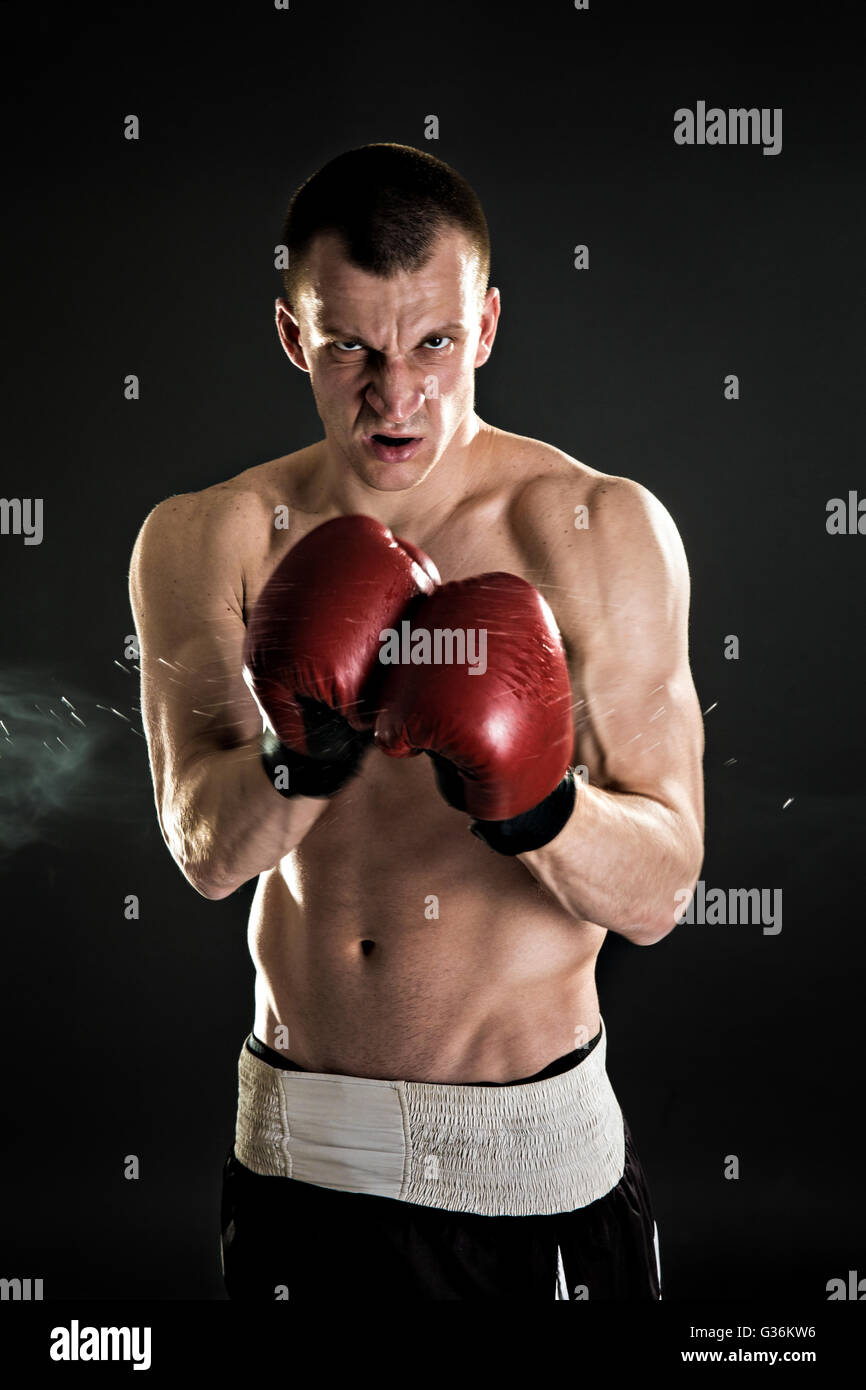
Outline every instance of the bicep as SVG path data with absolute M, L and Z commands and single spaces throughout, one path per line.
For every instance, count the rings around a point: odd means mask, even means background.
M 555 556 L 552 569 L 559 581 L 552 600 L 568 647 L 575 700 L 575 764 L 586 766 L 590 782 L 607 790 L 648 796 L 681 815 L 703 835 L 703 722 L 688 660 L 689 573 L 682 541 L 666 509 L 645 489 L 624 479 L 601 486 L 590 507 L 589 530 L 576 534 Z
M 148 742 L 158 809 L 173 795 L 186 770 L 197 758 L 244 743 L 261 731 L 261 718 L 241 673 L 245 630 L 234 569 L 233 547 L 226 544 L 219 525 L 197 527 L 191 499 L 181 498 L 162 504 L 146 521 L 135 545 L 130 571 L 130 596 L 139 642 L 142 689 L 142 719 Z
M 612 650 L 597 659 L 590 657 L 584 669 L 585 714 L 577 719 L 575 761 L 587 767 L 590 781 L 606 790 L 648 796 L 691 821 L 702 834 L 704 821 L 702 780 L 703 728 L 697 695 L 688 668 L 679 661 L 646 661 L 630 651 L 618 661 Z

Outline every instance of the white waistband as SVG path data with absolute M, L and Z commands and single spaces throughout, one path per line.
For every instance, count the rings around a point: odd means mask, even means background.
M 575 1210 L 607 1194 L 623 1177 L 625 1157 L 623 1117 L 606 1071 L 606 1032 L 602 1021 L 602 1036 L 592 1051 L 571 1070 L 537 1082 L 492 1087 L 375 1079 L 278 1069 L 243 1047 L 239 1059 L 239 1098 L 234 1153 L 240 1162 L 260 1175 L 286 1177 L 336 1190 L 385 1196 L 421 1205 L 492 1216 L 546 1214 Z

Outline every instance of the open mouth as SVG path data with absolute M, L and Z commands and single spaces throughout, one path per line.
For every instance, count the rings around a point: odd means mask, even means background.
M 373 440 L 389 447 L 395 447 L 404 446 L 415 441 L 419 437 L 411 436 L 393 436 L 381 433 L 377 433 L 370 436 Z

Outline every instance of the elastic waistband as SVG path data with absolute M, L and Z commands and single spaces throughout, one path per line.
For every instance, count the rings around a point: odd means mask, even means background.
M 606 1071 L 606 1032 L 602 1019 L 600 1042 L 580 1063 L 562 1074 L 534 1082 L 490 1087 L 376 1079 L 278 1069 L 243 1046 L 238 1062 L 239 1096 L 234 1152 L 239 1162 L 262 1176 L 282 1176 L 336 1190 L 384 1196 L 425 1206 L 492 1216 L 550 1214 L 583 1207 L 607 1194 L 622 1178 L 625 1160 L 624 1119 Z

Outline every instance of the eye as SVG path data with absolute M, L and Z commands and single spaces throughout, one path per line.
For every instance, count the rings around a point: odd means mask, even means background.
M 340 351 L 353 352 L 357 350 L 363 350 L 363 345 L 354 340 L 345 340 L 343 341 L 335 341 L 332 345 Z
M 441 344 L 450 344 L 453 340 L 450 338 L 443 335 L 430 335 L 432 336 L 425 340 L 423 346 L 427 346 L 432 343 L 437 342 Z M 442 349 L 434 348 L 435 352 Z

